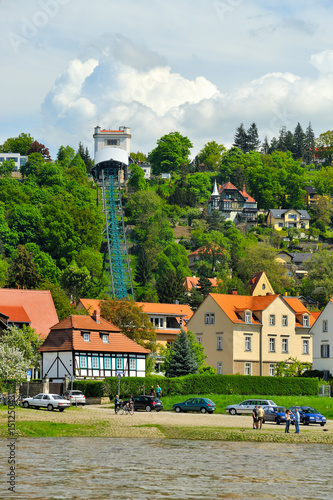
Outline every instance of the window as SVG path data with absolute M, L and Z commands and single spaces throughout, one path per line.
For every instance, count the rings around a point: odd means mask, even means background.
M 119 145 L 119 140 L 115 139 L 106 139 L 105 142 L 107 146 L 115 146 Z
M 251 338 L 250 336 L 246 336 L 245 339 L 245 351 L 251 351 Z
M 106 334 L 102 334 L 102 339 L 103 343 L 109 343 L 109 336 Z
M 307 315 L 303 316 L 303 325 L 304 327 L 308 327 L 309 325 L 309 317 L 310 316 Z
M 327 320 L 323 320 L 323 332 L 327 332 L 328 330 L 328 322 Z
M 87 368 L 87 357 L 83 356 L 80 356 L 80 368 L 85 369 L 83 368 Z
M 275 376 L 275 364 L 270 364 L 269 368 L 269 372 L 270 376 Z
M 105 370 L 110 370 L 111 368 L 111 358 L 109 357 L 105 357 L 104 360 L 104 366 Z
M 275 338 L 270 338 L 269 341 L 269 352 L 275 352 Z
M 329 358 L 330 356 L 330 348 L 329 344 L 321 344 L 321 358 Z
M 282 326 L 288 326 L 288 319 L 287 315 L 283 315 L 282 318 Z
M 270 326 L 275 326 L 275 316 L 276 315 L 272 314 L 270 316 Z
M 217 365 L 217 374 L 222 374 L 222 362 L 218 362 Z
M 279 222 L 278 225 L 278 227 L 283 227 L 283 223 L 281 222 Z
M 284 353 L 288 353 L 288 339 L 284 338 L 283 340 L 282 338 L 282 352 Z
M 303 340 L 303 353 L 304 355 L 308 355 L 309 353 L 309 340 Z
M 121 358 L 117 358 L 116 361 L 116 369 L 118 370 L 122 370 L 123 368 L 123 359 Z
M 288 218 L 291 219 L 296 220 L 297 218 L 296 214 L 288 214 Z
M 136 370 L 136 359 L 134 358 L 130 358 L 129 361 L 129 369 L 132 370 Z
M 163 328 L 163 318 L 161 317 L 150 317 L 151 324 L 152 323 L 155 327 L 156 328 Z
M 265 290 L 266 286 L 265 284 L 262 284 L 262 290 Z
M 252 322 L 251 319 L 251 312 L 245 312 L 245 321 L 246 323 L 250 323 Z
M 245 363 L 245 375 L 251 375 L 251 363 Z
M 95 356 L 93 356 L 92 359 L 92 368 L 95 369 L 99 369 L 99 358 Z
M 223 348 L 223 340 L 222 336 L 217 336 L 217 350 L 222 350 Z
M 90 333 L 83 333 L 83 339 L 85 342 L 89 342 L 90 340 Z
M 201 336 L 197 336 L 196 339 L 199 344 L 202 344 L 202 337 Z
M 213 313 L 206 313 L 205 316 L 205 324 L 214 324 L 215 322 L 215 314 Z

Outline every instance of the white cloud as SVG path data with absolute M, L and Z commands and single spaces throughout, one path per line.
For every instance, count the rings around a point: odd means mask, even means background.
M 310 63 L 320 72 L 326 74 L 328 74 L 333 73 L 333 50 L 326 50 L 319 53 L 311 55 L 310 59 Z

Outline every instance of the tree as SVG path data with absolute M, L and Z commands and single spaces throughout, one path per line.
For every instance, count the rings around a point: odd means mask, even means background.
M 189 139 L 176 131 L 163 136 L 157 141 L 157 145 L 148 156 L 148 160 L 151 164 L 154 175 L 158 175 L 163 172 L 177 171 L 182 163 L 186 163 L 187 165 L 190 153 L 190 148 L 194 147 Z
M 33 257 L 28 251 L 26 247 L 22 245 L 19 245 L 16 254 L 12 260 L 11 264 L 7 283 L 7 287 L 11 288 L 15 288 L 36 289 L 40 285 L 41 278 L 36 265 L 33 261 Z
M 164 366 L 166 375 L 168 377 L 177 377 L 197 373 L 199 366 L 197 358 L 190 341 L 185 331 L 182 329 L 175 342 L 171 345 L 169 354 L 166 358 Z
M 304 141 L 305 143 L 305 135 L 301 126 L 299 122 L 298 122 L 294 132 L 293 148 L 292 150 L 293 154 L 296 159 L 302 159 L 305 152 Z
M 45 164 L 45 161 L 41 153 L 37 152 L 38 153 L 32 153 L 30 154 L 26 163 L 20 167 L 20 171 L 23 177 L 27 178 L 31 176 L 38 176 L 39 173 Z
M 37 153 L 41 154 L 45 161 L 51 161 L 51 157 L 49 151 L 49 150 L 45 145 L 38 142 L 39 141 L 34 141 L 30 146 L 27 151 L 27 155 L 34 154 L 32 153 Z
M 159 300 L 162 303 L 167 303 L 171 304 L 177 301 L 181 303 L 183 302 L 185 290 L 183 285 L 184 281 L 184 276 L 171 269 L 167 272 L 163 273 L 161 272 L 159 276 L 156 284 L 156 288 Z
M 26 379 L 26 371 L 30 364 L 24 357 L 22 352 L 18 348 L 14 347 L 10 347 L 4 344 L 0 344 L 0 379 L 4 379 L 7 384 L 10 381 L 14 381 L 17 383 L 19 383 Z
M 27 151 L 34 140 L 34 138 L 30 134 L 22 133 L 17 137 L 8 138 L 3 144 L 0 148 L 0 151 L 6 153 L 18 153 L 23 156 L 27 155 Z
M 319 220 L 324 226 L 329 226 L 331 223 L 331 218 L 333 214 L 332 206 L 330 202 L 328 197 L 320 196 L 319 196 L 317 200 L 317 202 L 312 208 L 312 215 L 315 226 Z
M 295 358 L 290 357 L 284 362 L 278 362 L 275 366 L 275 376 L 281 377 L 283 376 L 290 377 L 301 376 L 304 371 L 312 369 L 312 363 L 308 362 L 303 362 Z
M 215 140 L 207 143 L 199 153 L 198 156 L 198 160 L 200 164 L 203 163 L 207 166 L 208 170 L 214 172 L 218 170 L 221 164 L 222 160 L 222 154 L 227 150 L 222 144 L 218 144 Z
M 128 186 L 134 188 L 136 191 L 145 190 L 148 188 L 148 184 L 145 178 L 145 175 L 143 170 L 139 165 L 135 164 L 133 164 L 130 168 L 130 177 L 128 182 Z
M 60 321 L 72 314 L 78 314 L 77 310 L 75 310 L 71 307 L 68 296 L 66 294 L 59 284 L 53 283 L 47 280 L 41 285 L 40 289 L 46 290 L 50 290 L 57 314 Z M 85 312 L 85 309 L 81 310 Z
M 0 163 L 0 176 L 3 177 L 11 177 L 11 175 L 15 168 L 15 164 L 14 160 L 5 160 Z
M 23 325 L 22 329 L 15 326 L 10 326 L 5 329 L 0 337 L 0 342 L 1 344 L 11 348 L 15 348 L 22 352 L 24 358 L 27 362 L 28 365 L 37 368 L 39 367 L 41 357 L 38 351 L 43 342 L 43 340 L 36 330 L 29 326 Z
M 208 277 L 207 279 L 205 276 L 201 276 L 199 279 L 198 286 L 200 287 L 200 291 L 204 298 L 210 293 L 211 293 L 213 287 L 211 282 Z
M 85 149 L 81 142 L 79 142 L 77 154 L 79 154 L 82 160 L 84 161 L 87 173 L 90 173 L 91 170 L 93 165 L 93 162 L 90 156 L 89 151 L 87 147 Z
M 259 137 L 258 130 L 256 123 L 252 123 L 247 131 L 247 147 L 248 151 L 256 151 L 259 149 L 260 143 Z
M 143 152 L 137 151 L 139 152 L 132 152 L 131 151 L 130 156 L 134 162 L 145 162 L 147 161 L 147 157 Z
M 319 250 L 313 254 L 313 256 L 304 263 L 304 267 L 308 271 L 308 275 L 302 280 L 302 294 L 306 296 L 311 296 L 319 303 L 319 307 L 323 307 L 328 301 L 333 294 L 333 257 L 332 252 L 325 250 Z
M 77 303 L 80 297 L 84 297 L 89 293 L 91 285 L 91 279 L 89 271 L 86 267 L 79 268 L 74 260 L 63 272 L 61 279 L 61 285 L 71 299 L 72 298 Z
M 315 136 L 312 127 L 311 122 L 309 122 L 309 124 L 306 130 L 304 140 L 304 151 L 303 160 L 308 164 L 312 163 L 314 158 L 315 148 Z
M 126 336 L 140 345 L 152 351 L 156 351 L 156 333 L 148 316 L 134 301 L 118 300 L 112 298 L 108 298 L 100 303 L 101 312 L 101 316 L 119 328 Z
M 135 280 L 141 286 L 145 286 L 151 281 L 152 277 L 152 273 L 151 264 L 146 251 L 145 247 L 141 246 L 139 252 L 136 263 Z
M 57 159 L 61 166 L 64 167 L 68 167 L 75 156 L 75 150 L 69 146 L 63 147 L 65 146 L 60 146 L 60 147 L 57 154 Z
M 319 157 L 319 158 L 324 159 L 326 164 L 331 164 L 333 156 L 333 130 L 329 130 L 319 135 L 319 136 L 315 141 L 316 153 Z
M 235 133 L 233 146 L 240 149 L 243 153 L 247 153 L 249 151 L 248 144 L 248 137 L 243 124 L 242 122 L 237 128 Z

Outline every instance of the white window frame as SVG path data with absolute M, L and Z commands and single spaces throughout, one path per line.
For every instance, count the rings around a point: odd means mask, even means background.
M 217 374 L 222 374 L 223 372 L 223 363 L 221 362 L 217 362 Z
M 271 376 L 275 376 L 275 364 L 271 363 L 269 366 L 269 375 Z
M 220 334 L 218 337 L 217 335 L 217 350 L 219 351 L 223 350 L 223 338 Z
M 288 353 L 289 351 L 289 339 L 287 338 L 282 338 L 282 353 Z
M 310 351 L 309 349 L 310 343 L 308 339 L 303 339 L 303 347 L 302 349 L 303 355 L 308 355 Z
M 150 316 L 150 322 L 153 324 L 154 328 L 158 329 L 162 329 L 163 327 L 163 317 L 152 316 L 151 318 Z
M 288 325 L 288 317 L 287 315 L 283 315 L 282 318 L 282 325 L 283 327 L 287 327 Z
M 80 369 L 87 369 L 88 367 L 87 357 L 85 356 L 80 356 Z
M 116 357 L 116 370 L 123 370 L 124 363 L 123 362 L 123 358 L 118 357 L 117 359 Z M 121 362 L 121 366 L 120 367 L 118 362 Z
M 275 337 L 270 337 L 269 340 L 269 352 L 276 352 L 276 341 Z
M 252 337 L 250 336 L 245 336 L 245 351 L 251 351 L 252 349 Z
M 305 327 L 309 327 L 310 325 L 309 321 L 309 317 L 308 315 L 304 315 L 303 318 L 303 326 Z
M 275 326 L 275 314 L 270 314 L 270 326 Z
M 252 323 L 252 317 L 251 312 L 247 311 L 245 313 L 245 323 L 249 324 Z
M 83 332 L 83 340 L 86 342 L 90 342 L 90 333 L 88 332 Z
M 325 332 L 329 331 L 328 330 L 328 320 L 323 320 L 323 327 L 322 331 Z
M 246 375 L 250 375 L 251 377 L 252 371 L 252 363 L 248 362 L 245 362 L 244 367 L 244 374 Z
M 129 358 L 129 370 L 133 371 L 136 370 L 136 358 Z M 133 364 L 134 362 L 134 366 Z
M 104 357 L 104 369 L 107 370 L 111 370 L 111 358 L 109 357 Z
M 107 334 L 102 334 L 102 342 L 105 343 L 109 343 L 109 335 Z
M 92 356 L 92 369 L 99 369 L 100 364 L 99 363 L 99 357 L 97 356 Z

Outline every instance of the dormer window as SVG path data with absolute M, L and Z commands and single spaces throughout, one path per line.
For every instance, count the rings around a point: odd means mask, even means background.
M 90 333 L 88 332 L 83 332 L 83 340 L 86 342 L 90 342 Z
M 105 343 L 109 343 L 109 335 L 107 334 L 101 334 L 102 342 Z
M 304 327 L 308 327 L 309 325 L 309 317 L 308 315 L 304 315 L 303 318 L 303 325 Z
M 247 311 L 245 313 L 245 323 L 252 323 L 251 312 Z

